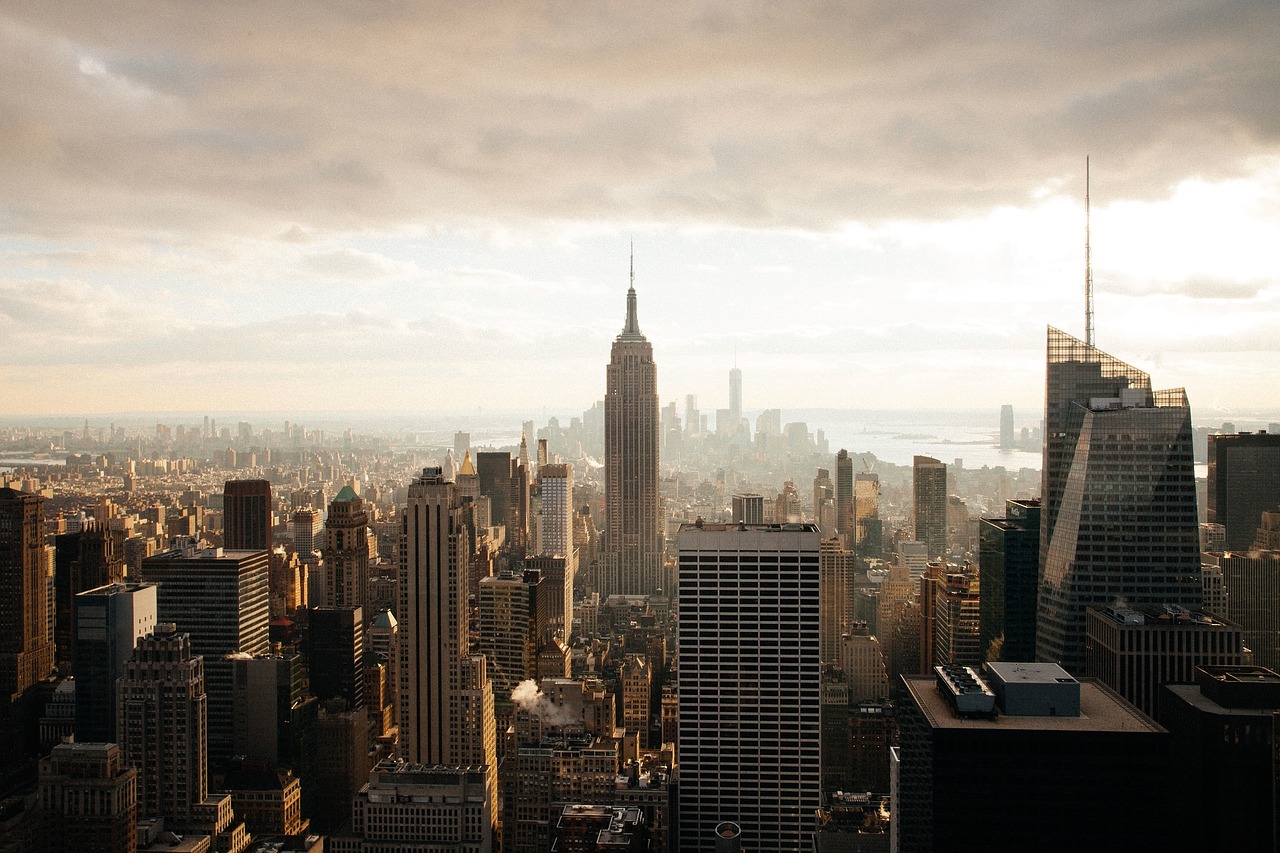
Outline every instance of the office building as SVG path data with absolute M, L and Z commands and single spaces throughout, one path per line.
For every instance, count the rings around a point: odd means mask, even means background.
M 468 656 L 468 597 L 471 549 L 458 489 L 443 478 L 440 468 L 427 468 L 409 485 L 407 505 L 402 516 L 402 545 L 399 590 L 399 718 L 401 757 L 414 764 L 484 767 L 489 780 L 491 814 L 496 814 L 496 741 L 492 690 L 483 656 Z
M 502 525 L 507 528 L 506 538 L 511 539 L 514 523 L 513 516 L 512 497 L 515 487 L 513 480 L 515 464 L 510 452 L 488 451 L 479 451 L 475 457 L 475 465 L 479 495 L 489 500 L 490 524 L 494 526 Z
M 982 589 L 979 641 L 982 660 L 1026 661 L 1034 659 L 1037 607 L 1040 529 L 1041 517 L 1039 500 L 1006 500 L 1004 518 L 981 518 L 979 526 L 979 564 Z
M 75 595 L 87 590 L 124 580 L 123 535 L 95 521 L 86 521 L 78 531 L 54 535 L 55 557 L 55 632 L 54 639 L 59 670 L 62 674 L 75 674 Z
M 853 625 L 850 631 L 841 638 L 839 664 L 848 685 L 849 703 L 884 700 L 889 694 L 884 654 L 878 639 L 869 633 L 865 622 Z
M 851 629 L 853 621 L 853 595 L 857 566 L 855 552 L 842 546 L 840 538 L 823 539 L 820 546 L 820 659 L 825 663 L 835 663 L 839 660 L 840 638 Z
M 1241 627 L 1244 633 L 1244 643 L 1253 653 L 1252 664 L 1275 671 L 1280 671 L 1280 551 L 1254 551 L 1245 553 L 1228 552 L 1219 555 L 1205 554 L 1205 561 L 1220 568 L 1227 595 L 1227 608 L 1223 616 Z
M 295 552 L 309 559 L 313 552 L 321 550 L 324 544 L 323 537 L 324 524 L 321 511 L 312 507 L 305 507 L 294 511 L 290 520 L 290 531 L 292 536 Z
M 598 680 L 578 681 L 565 678 L 544 678 L 536 685 L 523 685 L 514 697 L 516 703 L 502 773 L 503 817 L 503 850 L 509 853 L 532 853 L 549 849 L 558 808 L 566 802 L 644 804 L 644 811 L 655 819 L 652 826 L 666 832 L 666 781 L 634 764 L 635 772 L 620 766 L 619 745 L 625 738 L 614 722 L 615 699 Z M 634 744 L 634 738 L 627 734 L 625 741 Z
M 736 524 L 742 523 L 752 525 L 764 523 L 764 499 L 762 495 L 751 493 L 737 493 L 731 496 L 731 508 L 732 522 Z
M 1260 433 L 1212 434 L 1208 436 L 1208 459 L 1207 522 L 1223 525 L 1225 534 L 1224 550 L 1245 551 L 1253 547 L 1263 512 L 1280 508 L 1280 434 Z
M 224 528 L 223 545 L 228 550 L 271 551 L 273 544 L 273 507 L 270 483 L 265 480 L 230 480 L 225 483 L 223 496 Z
M 1000 421 L 1000 449 L 1006 451 L 1014 449 L 1015 441 L 1014 416 L 1013 405 L 1006 404 L 1001 406 Z
M 624 659 L 620 673 L 623 726 L 629 734 L 635 734 L 642 749 L 649 745 L 650 712 L 654 674 L 653 668 L 644 654 L 629 654 Z
M 1074 853 L 1085 850 L 1167 849 L 1179 832 L 1169 808 L 1170 740 L 1167 732 L 1098 681 L 1079 682 L 1055 664 L 990 663 L 986 680 L 969 667 L 939 667 L 933 675 L 904 676 L 905 700 L 899 705 L 900 745 L 891 764 L 894 834 L 900 850 L 965 851 L 1058 851 Z M 996 816 L 989 822 L 975 821 L 975 814 Z M 1083 807 L 1082 798 L 1100 807 Z
M 603 598 L 613 594 L 646 595 L 655 593 L 661 585 L 664 534 L 659 497 L 659 434 L 657 380 L 652 346 L 638 326 L 637 305 L 633 269 L 624 327 L 614 340 L 606 373 L 604 488 L 605 493 L 604 574 L 598 589 Z
M 538 636 L 540 644 L 546 637 L 554 635 L 567 642 L 571 634 L 574 618 L 573 600 L 573 584 L 567 556 L 537 556 L 525 558 L 524 572 L 534 571 L 540 576 L 538 596 Z
M 340 700 L 349 712 L 365 708 L 364 643 L 364 623 L 362 607 L 352 607 L 325 607 L 312 609 L 309 613 L 305 644 L 312 694 L 323 704 L 331 700 Z
M 157 622 L 157 588 L 150 583 L 116 583 L 83 592 L 76 595 L 75 639 L 77 660 L 75 718 L 76 739 L 82 742 L 115 742 L 117 735 L 116 683 L 123 675 L 138 640 L 153 633 Z
M 334 607 L 366 607 L 370 557 L 369 534 L 369 514 L 362 499 L 348 486 L 344 486 L 330 503 L 325 524 L 323 549 L 326 585 L 326 603 Z
M 835 522 L 835 485 L 828 469 L 819 468 L 813 482 L 813 505 L 812 519 L 818 526 L 824 538 L 830 538 L 836 535 Z
M 310 821 L 302 816 L 301 781 L 289 770 L 278 770 L 268 765 L 247 763 L 226 776 L 222 785 L 230 797 L 235 814 L 242 819 L 248 832 L 256 839 L 284 836 L 304 835 L 309 828 Z
M 541 486 L 541 515 L 538 527 L 539 537 L 537 555 L 563 558 L 563 566 L 558 570 L 559 582 L 552 580 L 552 585 L 560 590 L 562 599 L 553 620 L 559 635 L 567 643 L 572 634 L 572 613 L 574 597 L 574 582 L 578 566 L 578 554 L 574 542 L 574 469 L 570 463 L 550 463 L 539 466 L 538 475 Z
M 743 846 L 761 850 L 808 849 L 820 800 L 819 564 L 821 535 L 812 523 L 747 527 L 704 524 L 683 526 L 679 534 L 680 612 L 679 645 L 679 736 L 680 782 L 677 845 L 681 851 L 703 851 L 717 824 L 730 819 L 742 827 Z
M 266 550 L 244 550 L 177 548 L 142 560 L 142 579 L 157 586 L 157 620 L 177 625 L 177 630 L 188 635 L 193 653 L 204 657 L 203 670 L 209 701 L 207 722 L 209 759 L 215 768 L 230 758 L 234 736 L 232 699 L 232 662 L 229 656 L 236 654 L 261 655 L 269 649 L 269 562 Z
M 1068 671 L 1081 673 L 1084 663 L 1085 608 L 1109 605 L 1121 598 L 1131 606 L 1171 604 L 1198 611 L 1203 600 L 1189 402 L 1181 389 L 1152 393 L 1149 377 L 1081 342 L 1050 329 L 1041 548 L 1042 567 L 1037 624 L 1037 659 L 1060 662 Z
M 79 853 L 134 853 L 137 846 L 137 770 L 122 763 L 119 747 L 114 743 L 63 743 L 54 747 L 50 755 L 39 762 L 39 810 L 43 818 L 41 845 L 50 851 L 75 851 Z
M 927 543 L 911 540 L 899 541 L 897 548 L 897 561 L 902 565 L 906 566 L 912 578 L 917 580 L 923 576 L 930 562 L 929 550 Z
M 835 500 L 836 530 L 847 549 L 855 543 L 855 521 L 856 515 L 853 459 L 843 447 L 837 454 L 835 464 Z
M 492 830 L 496 818 L 493 801 L 488 797 L 486 774 L 483 768 L 449 767 L 409 764 L 400 759 L 385 759 L 368 774 L 368 782 L 360 788 L 354 800 L 350 830 L 331 838 L 332 853 L 418 853 L 426 850 L 462 853 L 492 853 L 496 848 Z
M 43 536 L 43 497 L 7 488 L 0 488 L 0 603 L 0 699 L 0 704 L 8 705 L 15 702 L 31 687 L 49 675 L 54 665 L 51 606 Z
M 947 543 L 947 474 L 945 464 L 934 458 L 918 455 L 913 458 L 913 493 L 914 539 L 925 544 L 930 559 L 945 558 L 948 552 Z
M 854 476 L 855 551 L 861 560 L 880 559 L 883 555 L 883 535 L 882 522 L 879 516 L 880 483 L 878 474 L 871 472 L 859 472 Z
M 1146 714 L 1159 720 L 1158 707 L 1162 687 L 1167 684 L 1192 681 L 1198 666 L 1240 666 L 1246 661 L 1241 627 L 1207 613 L 1167 606 L 1134 608 L 1130 607 L 1087 608 L 1086 669 L 1090 676 L 1101 680 Z
M 729 403 L 728 414 L 735 432 L 739 430 L 742 419 L 742 371 L 736 366 L 729 371 Z
M 1207 666 L 1195 668 L 1194 683 L 1170 684 L 1161 692 L 1161 719 L 1172 735 L 1174 766 L 1173 812 L 1180 816 L 1178 842 L 1171 849 L 1180 851 L 1228 850 L 1241 853 L 1262 853 L 1276 850 L 1276 841 L 1280 834 L 1280 813 L 1277 809 L 1276 721 L 1280 713 L 1280 676 L 1268 669 L 1250 666 Z
M 933 640 L 933 665 L 979 665 L 983 660 L 980 642 L 980 614 L 981 596 L 978 573 L 970 565 L 962 568 L 950 566 L 934 585 Z
M 305 670 L 301 656 L 294 654 L 270 654 L 255 656 L 237 656 L 233 661 L 233 706 L 234 755 L 272 768 L 283 767 L 300 768 L 307 754 L 315 751 L 311 729 L 319 710 L 319 702 L 305 691 Z
M 495 698 L 505 702 L 519 683 L 535 676 L 539 644 L 549 631 L 546 615 L 548 600 L 546 582 L 538 570 L 526 570 L 520 575 L 506 574 L 481 578 L 477 603 L 479 618 L 478 649 L 486 658 Z
M 138 770 L 137 797 L 139 814 L 185 823 L 207 796 L 206 751 L 207 700 L 202 657 L 194 653 L 190 636 L 171 623 L 158 623 L 152 635 L 139 640 L 118 688 L 119 702 L 118 736 L 123 763 Z

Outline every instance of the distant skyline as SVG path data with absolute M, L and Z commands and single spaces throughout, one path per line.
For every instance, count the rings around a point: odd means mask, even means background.
M 998 3 L 951 9 L 860 4 L 522 4 L 518 7 L 283 2 L 243 8 L 139 2 L 120 7 L 14 0 L 0 11 L 0 417 L 154 411 L 451 412 L 486 410 L 577 413 L 603 397 L 609 347 L 624 321 L 629 243 L 634 239 L 640 328 L 653 344 L 662 403 L 697 394 L 704 412 L 728 406 L 728 369 L 743 369 L 743 409 L 1042 409 L 1046 324 L 1084 337 L 1084 156 L 1091 156 L 1097 346 L 1188 392 L 1194 418 L 1280 410 L 1280 125 L 1277 121 L 1280 8 L 1271 2 Z

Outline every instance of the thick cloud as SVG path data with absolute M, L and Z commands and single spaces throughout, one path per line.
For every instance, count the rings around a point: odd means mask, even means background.
M 1102 162 L 1115 195 L 1156 196 L 1190 173 L 1213 179 L 1240 173 L 1248 157 L 1274 151 L 1279 136 L 1280 15 L 1273 2 L 983 3 L 710 3 L 658 6 L 617 2 L 476 5 L 447 3 L 93 4 L 33 1 L 7 3 L 0 26 L 0 178 L 6 187 L 0 222 L 12 233 L 53 234 L 145 227 L 181 231 L 280 225 L 347 230 L 412 222 L 450 226 L 550 219 L 677 222 L 827 228 L 848 220 L 940 218 L 1026 200 L 1031 190 L 1078 175 L 1086 151 Z

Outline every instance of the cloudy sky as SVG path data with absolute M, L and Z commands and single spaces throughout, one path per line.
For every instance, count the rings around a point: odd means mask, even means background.
M 736 360 L 745 373 L 745 406 L 866 408 L 1041 406 L 1045 325 L 1083 336 L 1084 165 L 1090 155 L 1098 346 L 1149 370 L 1158 386 L 1186 385 L 1196 411 L 1245 415 L 1280 407 L 1280 4 L 1259 2 L 754 2 L 652 3 L 74 2 L 1 0 L 0 22 L 0 414 L 210 410 L 473 411 L 479 408 L 575 413 L 602 396 L 609 344 L 623 323 L 631 242 L 642 328 L 654 345 L 664 399 L 698 393 L 704 409 L 727 405 L 727 371 Z

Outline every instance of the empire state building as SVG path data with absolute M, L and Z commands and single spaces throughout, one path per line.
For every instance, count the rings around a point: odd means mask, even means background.
M 605 477 L 606 523 L 604 534 L 604 558 L 599 588 L 602 597 L 614 594 L 645 595 L 654 593 L 661 585 L 663 533 L 659 507 L 659 409 L 655 366 L 651 345 L 638 326 L 633 262 L 625 325 L 613 343 L 607 373 L 605 409 Z

